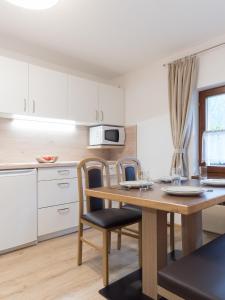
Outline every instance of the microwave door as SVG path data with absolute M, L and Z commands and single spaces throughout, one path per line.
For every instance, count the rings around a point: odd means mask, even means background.
M 119 132 L 119 130 L 117 129 L 109 129 L 104 131 L 104 135 L 105 143 L 116 144 L 118 144 L 120 139 Z

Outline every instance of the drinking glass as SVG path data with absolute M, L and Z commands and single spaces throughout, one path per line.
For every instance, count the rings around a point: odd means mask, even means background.
M 199 175 L 200 181 L 207 179 L 207 166 L 200 166 L 199 169 Z
M 145 181 L 150 182 L 150 175 L 149 171 L 141 171 L 140 175 L 140 179 L 141 181 Z M 141 185 L 140 186 L 140 191 L 146 191 L 148 189 L 150 189 L 148 188 L 150 187 L 145 184 Z
M 175 185 L 181 185 L 181 179 L 182 171 L 181 167 L 177 167 L 172 169 L 172 175 L 171 173 L 172 177 L 172 184 Z

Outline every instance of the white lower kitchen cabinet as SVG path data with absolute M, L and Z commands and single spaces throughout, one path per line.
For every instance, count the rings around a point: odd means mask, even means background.
M 38 241 L 43 240 L 67 234 L 75 231 L 78 224 L 77 204 L 78 200 L 76 167 L 57 167 L 55 168 L 38 169 Z
M 22 247 L 36 243 L 37 239 L 37 178 L 36 169 L 25 169 L 23 170 L 18 170 L 0 171 L 0 187 L 1 191 L 0 212 L 0 253 L 8 252 Z
M 38 210 L 38 236 L 46 236 L 54 233 L 61 232 L 62 232 L 69 229 L 73 229 L 78 224 L 76 219 L 76 205 L 75 203 L 71 203 L 69 204 L 61 205 L 44 208 Z
M 43 181 L 47 180 L 48 181 L 52 180 L 65 179 L 69 179 L 76 178 L 77 176 L 77 172 L 75 167 L 53 167 L 49 168 L 44 168 L 38 169 L 38 181 Z
M 38 208 L 42 208 L 52 206 L 59 205 L 67 203 L 75 202 L 77 199 L 77 178 L 73 178 L 75 179 L 65 179 L 46 181 L 40 181 L 38 184 Z

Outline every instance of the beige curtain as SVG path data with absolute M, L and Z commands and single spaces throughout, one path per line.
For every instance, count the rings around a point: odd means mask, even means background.
M 197 59 L 194 55 L 174 62 L 169 65 L 169 72 L 168 76 L 169 84 L 169 98 L 170 118 L 172 134 L 172 138 L 174 147 L 174 152 L 172 160 L 171 169 L 174 168 L 181 167 L 181 171 L 183 176 L 189 176 L 188 157 L 187 152 L 189 143 L 192 124 L 192 117 L 193 113 L 192 108 L 193 97 L 195 93 L 196 89 L 197 73 Z

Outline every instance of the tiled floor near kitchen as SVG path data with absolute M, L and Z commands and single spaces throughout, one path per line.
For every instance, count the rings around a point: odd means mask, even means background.
M 0 257 L 0 300 L 86 300 L 91 300 L 104 299 L 96 292 L 102 287 L 101 270 L 101 258 L 98 252 L 88 246 L 84 245 L 84 263 L 81 267 L 77 267 L 76 263 L 77 243 L 77 234 L 67 236 L 40 243 L 36 246 L 17 251 Z M 110 257 L 110 280 L 115 280 L 134 270 L 138 267 L 137 246 L 136 241 L 127 237 L 123 237 L 123 245 L 121 251 L 116 251 L 116 235 L 113 233 L 112 245 L 112 249 Z M 85 234 L 94 240 L 101 242 L 100 235 L 93 230 L 88 230 Z M 179 227 L 176 230 L 176 246 L 180 249 L 180 236 Z M 215 235 L 209 234 L 205 235 L 205 241 L 213 239 Z

